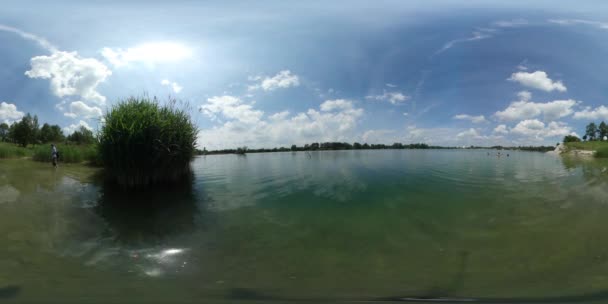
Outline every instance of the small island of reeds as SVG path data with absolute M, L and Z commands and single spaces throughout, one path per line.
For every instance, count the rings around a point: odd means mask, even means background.
M 156 98 L 140 97 L 131 97 L 116 104 L 105 114 L 104 121 L 98 135 L 98 145 L 99 157 L 106 170 L 106 176 L 111 180 L 127 188 L 136 188 L 159 184 L 174 183 L 188 176 L 190 172 L 190 163 L 195 155 L 197 130 L 188 113 L 184 110 L 177 108 L 175 101 L 171 100 L 165 104 L 160 104 Z

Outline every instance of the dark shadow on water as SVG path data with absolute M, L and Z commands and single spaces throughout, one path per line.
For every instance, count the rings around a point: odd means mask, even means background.
M 9 299 L 17 297 L 21 290 L 21 286 L 12 285 L 11 285 L 4 287 L 0 287 L 0 299 Z
M 198 230 L 204 229 L 206 221 L 206 215 L 202 212 L 204 205 L 204 196 L 194 188 L 194 177 L 192 175 L 181 183 L 169 186 L 156 186 L 146 189 L 128 190 L 109 182 L 104 182 L 101 188 L 99 200 L 95 210 L 108 224 L 112 234 L 119 242 L 131 244 L 149 244 L 163 241 L 170 237 Z

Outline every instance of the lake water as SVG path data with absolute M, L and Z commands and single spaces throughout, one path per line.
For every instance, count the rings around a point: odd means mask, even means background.
M 313 302 L 395 300 L 406 298 L 475 298 L 485 301 L 606 302 L 608 294 L 608 161 L 577 160 L 536 152 L 508 152 L 510 157 L 496 157 L 496 151 L 476 150 L 387 150 L 278 153 L 198 157 L 193 163 L 192 184 L 172 189 L 158 189 L 128 194 L 100 182 L 98 169 L 66 164 L 55 170 L 49 165 L 22 160 L 0 160 L 0 302 L 54 301 L 59 302 L 158 302 L 183 303 L 248 301 L 261 303 L 306 300 Z

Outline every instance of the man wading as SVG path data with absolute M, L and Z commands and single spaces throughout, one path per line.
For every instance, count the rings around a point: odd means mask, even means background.
M 57 163 L 59 155 L 59 154 L 55 145 L 53 144 L 51 144 L 52 150 L 51 149 L 52 157 L 52 163 L 54 167 L 57 167 Z

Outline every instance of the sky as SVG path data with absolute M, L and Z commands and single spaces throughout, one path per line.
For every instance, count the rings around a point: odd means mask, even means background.
M 199 129 L 197 145 L 211 150 L 244 146 L 257 148 L 330 141 L 380 143 L 422 143 L 447 146 L 490 145 L 553 145 L 568 134 L 583 135 L 586 124 L 608 120 L 608 59 L 608 3 L 601 1 L 463 1 L 143 1 L 3 1 L 0 19 L 0 122 L 14 123 L 27 113 L 37 114 L 40 121 L 60 125 L 67 134 L 81 126 L 99 131 L 104 113 L 116 103 L 131 96 L 155 96 L 164 101 L 174 98 L 186 109 Z

